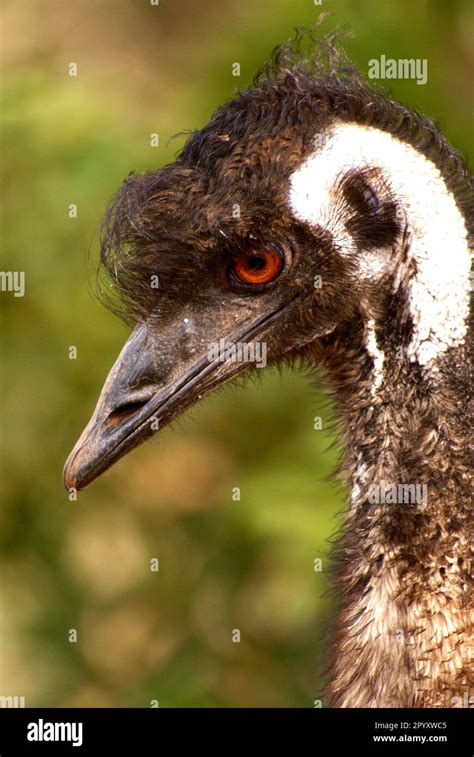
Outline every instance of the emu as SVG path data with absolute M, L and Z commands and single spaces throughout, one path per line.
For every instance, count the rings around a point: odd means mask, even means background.
M 472 450 L 472 313 L 469 284 L 473 235 L 473 182 L 462 160 L 431 121 L 393 101 L 388 94 L 368 84 L 331 35 L 301 52 L 303 34 L 277 49 L 251 88 L 219 107 L 207 125 L 190 136 L 176 161 L 160 169 L 128 177 L 112 202 L 101 228 L 101 265 L 112 287 L 112 305 L 135 326 L 105 383 L 94 414 L 65 464 L 65 487 L 84 488 L 129 451 L 216 388 L 253 366 L 247 361 L 229 358 L 239 345 L 264 345 L 269 364 L 303 360 L 323 371 L 328 391 L 335 398 L 345 452 L 340 473 L 350 486 L 350 500 L 334 554 L 334 586 L 338 597 L 324 705 L 335 707 L 450 707 L 474 690 L 469 635 L 472 628 L 472 582 L 469 532 Z M 409 492 L 425 492 L 423 505 Z

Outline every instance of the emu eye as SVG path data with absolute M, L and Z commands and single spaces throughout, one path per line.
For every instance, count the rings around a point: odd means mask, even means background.
M 275 280 L 282 270 L 284 261 L 281 255 L 275 250 L 268 248 L 266 249 L 256 249 L 242 254 L 236 258 L 233 264 L 232 272 L 238 280 L 247 284 L 256 285 L 267 284 Z

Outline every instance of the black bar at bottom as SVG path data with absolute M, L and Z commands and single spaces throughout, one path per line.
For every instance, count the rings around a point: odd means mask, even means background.
M 66 755 L 113 754 L 153 755 L 172 752 L 176 749 L 204 749 L 208 752 L 223 754 L 240 749 L 243 755 L 255 746 L 256 739 L 265 747 L 265 755 L 274 745 L 279 755 L 283 749 L 295 754 L 308 752 L 332 756 L 332 750 L 349 750 L 345 754 L 353 754 L 355 750 L 363 754 L 400 754 L 473 756 L 472 737 L 474 719 L 472 709 L 394 710 L 382 709 L 360 710 L 299 709 L 34 709 L 0 709 L 0 757 L 15 757 L 22 755 Z

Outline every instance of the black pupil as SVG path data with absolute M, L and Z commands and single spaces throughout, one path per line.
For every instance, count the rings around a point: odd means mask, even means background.
M 266 263 L 265 257 L 254 255 L 248 258 L 248 267 L 253 271 L 258 271 L 265 267 Z

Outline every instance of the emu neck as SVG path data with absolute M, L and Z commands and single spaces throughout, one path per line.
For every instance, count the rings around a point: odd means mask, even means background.
M 469 416 L 469 363 L 465 345 L 446 354 L 432 373 L 405 357 L 378 349 L 378 335 L 371 331 L 373 322 L 360 323 L 359 338 L 335 337 L 326 349 L 325 360 L 329 380 L 336 394 L 344 426 L 345 457 L 342 473 L 351 486 L 351 500 L 335 555 L 335 576 L 340 605 L 336 621 L 327 705 L 341 707 L 442 707 L 465 706 L 474 690 L 474 674 L 468 658 L 470 620 L 469 595 L 470 576 L 468 527 L 472 485 Z

